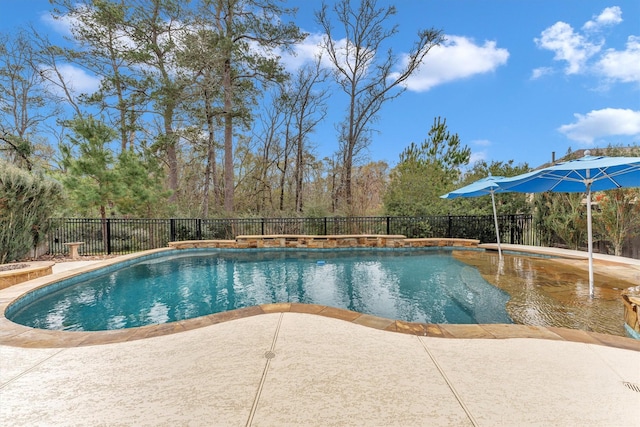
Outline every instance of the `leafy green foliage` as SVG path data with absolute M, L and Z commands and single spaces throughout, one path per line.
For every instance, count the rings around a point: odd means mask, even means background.
M 419 216 L 448 214 L 448 202 L 438 197 L 447 192 L 449 183 L 446 171 L 432 164 L 412 160 L 402 162 L 392 169 L 390 183 L 384 198 L 384 209 L 386 215 L 399 216 Z
M 48 228 L 48 218 L 61 200 L 62 188 L 60 184 L 41 175 L 24 171 L 0 160 L 0 264 L 19 259 L 42 240 Z
M 163 188 L 163 172 L 156 160 L 150 154 L 146 149 L 141 154 L 127 149 L 118 156 L 118 162 L 114 169 L 122 185 L 121 191 L 115 201 L 118 211 L 124 214 L 132 214 L 137 216 L 150 218 L 160 216 L 167 211 L 165 202 L 170 193 Z
M 601 192 L 597 193 L 593 196 L 598 208 L 593 214 L 593 220 L 594 232 L 603 239 L 611 243 L 615 256 L 621 256 L 623 245 L 626 239 L 640 234 L 640 189 L 618 189 L 605 192 Z
M 538 229 L 541 234 L 543 242 L 547 245 L 562 243 L 576 250 L 585 245 L 587 240 L 587 225 L 586 210 L 582 202 L 585 196 L 581 193 L 553 193 L 548 192 L 535 195 L 535 219 Z

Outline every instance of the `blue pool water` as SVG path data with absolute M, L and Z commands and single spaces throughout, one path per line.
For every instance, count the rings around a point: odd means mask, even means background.
M 513 323 L 505 308 L 509 295 L 485 281 L 476 269 L 456 260 L 448 250 L 357 250 L 323 251 L 260 250 L 222 251 L 188 252 L 184 254 L 148 259 L 117 269 L 65 286 L 58 285 L 53 292 L 16 302 L 7 312 L 7 317 L 17 323 L 37 328 L 63 330 L 105 330 L 127 328 L 169 322 L 266 303 L 287 302 L 311 303 L 336 307 L 388 318 L 414 322 L 470 324 L 477 323 Z

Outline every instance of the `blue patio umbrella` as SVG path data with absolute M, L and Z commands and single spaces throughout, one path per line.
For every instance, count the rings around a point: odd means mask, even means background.
M 487 177 L 483 178 L 468 185 L 441 196 L 439 197 L 446 199 L 453 199 L 462 197 L 466 198 L 473 197 L 478 197 L 487 195 L 491 195 L 495 228 L 499 255 L 502 259 L 502 254 L 500 242 L 499 229 L 496 211 L 494 194 L 509 191 L 501 188 L 498 184 L 499 181 L 505 180 L 505 178 L 500 176 L 495 177 L 490 175 Z
M 536 193 L 549 191 L 556 192 L 586 192 L 588 240 L 589 284 L 590 297 L 593 297 L 593 250 L 591 200 L 591 192 L 630 187 L 640 187 L 640 157 L 620 157 L 590 156 L 588 150 L 583 157 L 578 159 L 556 164 L 552 166 L 514 177 L 498 181 L 500 188 L 506 191 L 526 193 Z

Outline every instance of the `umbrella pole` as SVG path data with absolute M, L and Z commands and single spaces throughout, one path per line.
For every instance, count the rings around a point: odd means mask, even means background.
M 591 197 L 591 184 L 587 182 L 587 192 L 586 196 L 587 200 L 587 218 L 588 224 L 587 223 L 588 232 L 588 250 L 589 280 L 589 291 L 590 297 L 594 297 L 594 285 L 593 262 L 593 249 L 592 226 Z
M 498 250 L 499 254 L 499 259 L 502 259 L 501 242 L 500 244 L 499 227 L 497 217 L 495 202 L 494 195 L 494 191 L 491 191 L 492 206 L 493 208 L 494 222 L 496 233 Z

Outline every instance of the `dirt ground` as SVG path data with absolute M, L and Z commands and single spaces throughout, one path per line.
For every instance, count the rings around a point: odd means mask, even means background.
M 28 264 L 22 263 L 19 263 L 15 264 L 6 264 L 0 265 L 0 272 L 20 269 L 28 267 Z
M 15 270 L 29 267 L 29 262 L 38 261 L 52 261 L 58 263 L 77 261 L 89 261 L 110 259 L 116 257 L 117 255 L 86 256 L 80 256 L 80 258 L 75 259 L 65 255 L 43 255 L 36 258 L 30 258 L 19 261 L 0 265 L 0 272 Z

